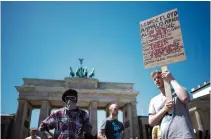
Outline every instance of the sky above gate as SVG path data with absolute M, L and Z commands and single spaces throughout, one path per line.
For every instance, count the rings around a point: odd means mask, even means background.
M 148 107 L 150 99 L 159 93 L 149 75 L 151 71 L 158 68 L 145 69 L 143 65 L 143 61 L 140 36 L 140 27 L 139 22 L 160 14 L 175 8 L 178 9 L 179 16 L 185 51 L 187 60 L 179 63 L 171 64 L 168 67 L 180 84 L 187 88 L 189 92 L 195 87 L 210 79 L 210 2 L 2 2 L 1 7 L 1 25 L 2 33 L 1 37 L 2 41 L 1 46 L 2 83 L 1 98 L 1 113 L 16 113 L 18 101 L 17 102 L 18 94 L 14 86 L 19 86 L 23 84 L 22 78 L 56 79 L 61 80 L 69 76 L 69 69 L 70 65 L 75 70 L 79 64 L 78 58 L 84 58 L 84 66 L 87 66 L 89 71 L 94 67 L 96 71 L 95 78 L 103 82 L 117 82 L 134 83 L 134 89 L 141 92 L 137 98 L 137 115 L 147 115 Z M 36 127 L 38 121 L 39 111 L 33 111 L 31 127 Z M 98 112 L 98 121 L 102 121 L 105 117 L 103 112 Z

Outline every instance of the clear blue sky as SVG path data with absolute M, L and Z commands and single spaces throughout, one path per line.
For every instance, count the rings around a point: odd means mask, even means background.
M 149 101 L 154 96 L 159 93 L 149 76 L 150 72 L 156 68 L 144 69 L 140 36 L 140 29 L 139 22 L 175 8 L 178 8 L 182 33 L 187 60 L 186 61 L 168 65 L 169 69 L 179 82 L 190 91 L 194 87 L 210 79 L 210 2 L 2 2 L 1 7 L 2 13 L 1 17 L 2 41 L 1 47 L 2 57 L 2 86 L 1 101 L 3 113 L 16 113 L 18 93 L 14 86 L 18 86 L 23 84 L 22 78 L 63 79 L 69 75 L 69 65 L 75 69 L 79 64 L 78 58 L 84 58 L 84 65 L 90 69 L 95 67 L 96 71 L 96 78 L 101 81 L 114 82 L 126 82 L 135 83 L 134 89 L 141 92 L 137 99 L 137 115 L 141 115 L 143 110 L 144 115 L 147 115 Z M 33 111 L 32 122 L 32 126 L 36 124 L 37 113 Z

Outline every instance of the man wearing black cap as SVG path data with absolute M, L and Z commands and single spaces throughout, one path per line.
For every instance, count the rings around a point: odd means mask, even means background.
M 61 108 L 54 112 L 48 117 L 43 121 L 41 123 L 39 129 L 40 131 L 44 131 L 45 135 L 49 138 L 60 139 L 84 139 L 84 132 L 89 133 L 91 132 L 92 126 L 91 126 L 88 114 L 84 111 L 78 108 L 78 106 L 76 104 L 78 100 L 78 94 L 76 90 L 69 89 L 63 93 L 62 99 L 65 103 L 66 104 L 65 107 Z M 54 134 L 55 135 L 51 135 L 49 132 L 49 130 L 55 129 Z

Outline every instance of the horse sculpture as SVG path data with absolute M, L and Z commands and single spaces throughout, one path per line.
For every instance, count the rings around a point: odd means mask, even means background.
M 82 66 L 83 62 L 83 59 L 79 59 L 81 66 L 82 67 L 77 67 L 75 74 L 73 71 L 71 66 L 70 69 L 70 73 L 71 77 L 86 78 L 90 78 L 94 77 L 95 73 L 94 72 L 94 67 L 90 73 L 88 73 L 88 71 L 87 67 L 83 68 Z
M 94 68 L 93 68 L 88 77 L 91 78 L 95 75 Z
M 70 74 L 72 78 L 73 76 L 74 78 L 75 74 L 70 66 Z

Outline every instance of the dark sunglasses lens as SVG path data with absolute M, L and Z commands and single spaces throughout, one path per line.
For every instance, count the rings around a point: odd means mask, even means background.
M 69 100 L 76 100 L 76 97 L 74 96 L 67 96 L 66 99 Z

